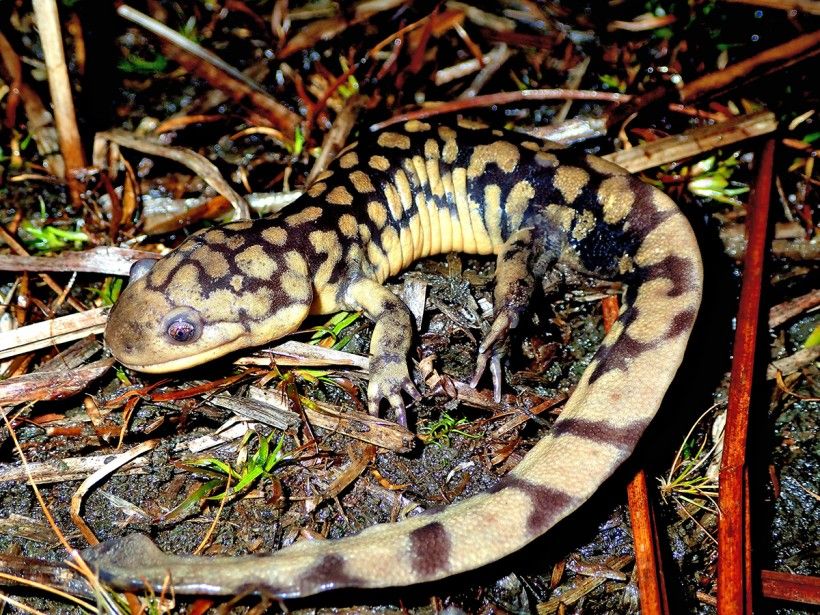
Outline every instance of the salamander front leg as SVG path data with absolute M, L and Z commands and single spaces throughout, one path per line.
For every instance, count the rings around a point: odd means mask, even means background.
M 351 309 L 362 309 L 375 324 L 370 345 L 370 379 L 368 387 L 368 409 L 371 415 L 378 415 L 380 403 L 384 398 L 396 409 L 397 421 L 406 427 L 407 423 L 404 401 L 401 394 L 402 390 L 415 400 L 421 399 L 421 395 L 410 377 L 407 365 L 407 355 L 412 342 L 411 314 L 402 300 L 376 281 L 364 278 L 351 281 L 346 292 L 346 302 Z
M 504 347 L 510 331 L 518 326 L 520 315 L 528 305 L 533 291 L 534 281 L 530 269 L 530 264 L 532 253 L 533 231 L 529 229 L 523 229 L 512 235 L 505 244 L 497 258 L 494 298 L 494 320 L 492 326 L 479 347 L 476 372 L 470 384 L 475 389 L 489 362 L 493 381 L 494 397 L 497 402 L 501 400 L 501 360 L 505 351 Z

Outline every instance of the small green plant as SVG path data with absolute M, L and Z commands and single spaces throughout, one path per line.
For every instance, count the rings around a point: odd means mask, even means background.
M 87 234 L 81 231 L 73 231 L 62 229 L 52 226 L 48 226 L 38 227 L 26 219 L 21 225 L 21 238 L 24 244 L 28 247 L 39 252 L 57 251 L 62 250 L 73 244 L 73 249 L 80 249 L 84 243 L 88 242 L 89 238 Z
M 119 296 L 123 286 L 123 279 L 110 277 L 105 280 L 102 289 L 90 288 L 87 290 L 100 298 L 103 306 L 110 306 L 114 304 Z
M 284 435 L 280 437 L 275 446 L 271 446 L 273 434 L 266 436 L 250 430 L 242 440 L 236 460 L 233 465 L 212 457 L 183 463 L 183 467 L 193 472 L 211 478 L 188 496 L 177 506 L 162 517 L 167 521 L 177 518 L 204 499 L 218 501 L 238 495 L 249 489 L 261 478 L 272 474 L 277 465 L 289 457 L 283 452 Z M 258 443 L 256 452 L 248 458 L 249 446 L 252 439 L 256 439 Z M 230 480 L 231 487 L 227 487 Z
M 689 170 L 690 179 L 687 184 L 687 189 L 695 195 L 731 205 L 742 205 L 736 197 L 749 191 L 749 185 L 730 180 L 738 165 L 737 157 L 731 156 L 720 160 L 713 155 L 691 166 Z
M 718 494 L 718 485 L 715 478 L 706 474 L 705 469 L 717 450 L 718 443 L 707 449 L 708 435 L 704 434 L 699 440 L 693 439 L 693 434 L 699 424 L 714 408 L 714 406 L 706 410 L 691 427 L 676 455 L 667 477 L 659 477 L 661 495 L 665 501 L 673 501 L 685 510 L 681 502 L 691 504 L 701 509 L 710 511 L 717 514 L 718 508 L 716 501 Z
M 361 312 L 347 312 L 343 311 L 336 314 L 324 324 L 315 328 L 309 343 L 317 345 L 327 346 L 332 342 L 331 348 L 341 350 L 350 342 L 351 336 L 339 337 L 342 331 L 358 320 L 361 316 Z
M 440 418 L 434 421 L 420 425 L 418 429 L 419 437 L 426 443 L 441 447 L 449 447 L 452 435 L 457 434 L 470 439 L 477 439 L 481 437 L 476 434 L 470 434 L 459 428 L 468 424 L 468 420 L 464 417 L 457 419 L 453 417 L 445 411 Z
M 145 59 L 133 54 L 130 54 L 118 63 L 118 69 L 126 73 L 149 75 L 161 74 L 167 69 L 168 61 L 166 57 L 158 53 L 156 53 L 153 59 Z

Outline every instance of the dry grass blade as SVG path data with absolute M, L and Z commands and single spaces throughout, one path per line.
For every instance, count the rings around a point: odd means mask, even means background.
M 36 372 L 10 378 L 0 383 L 0 406 L 4 404 L 20 404 L 26 402 L 52 400 L 65 398 L 77 394 L 86 388 L 90 382 L 98 378 L 108 371 L 114 365 L 114 358 L 101 360 L 85 366 L 71 370 L 52 370 L 44 372 Z M 0 407 L 0 412 L 5 414 L 9 409 Z
M 0 359 L 6 358 L 78 339 L 103 332 L 107 319 L 109 308 L 97 308 L 91 310 L 29 325 L 0 334 Z
M 48 71 L 48 80 L 61 150 L 67 169 L 66 176 L 72 201 L 78 207 L 82 206 L 81 196 L 82 186 L 74 174 L 85 166 L 85 159 L 77 126 L 73 100 L 63 47 L 59 16 L 56 0 L 33 0 L 32 4 Z
M 605 155 L 602 157 L 634 173 L 657 166 L 697 155 L 704 152 L 772 132 L 778 127 L 775 114 L 767 110 L 754 113 L 735 117 L 723 123 L 688 130 L 679 135 L 659 139 L 625 150 Z
M 136 137 L 130 133 L 122 130 L 113 130 L 99 133 L 95 136 L 94 155 L 95 165 L 104 166 L 103 152 L 105 151 L 107 142 L 112 142 L 123 147 L 134 149 L 140 152 L 164 157 L 183 164 L 231 203 L 236 213 L 236 219 L 245 220 L 250 218 L 250 208 L 246 200 L 234 190 L 221 174 L 215 165 L 202 155 L 187 149 L 163 145 L 153 141 Z
M 221 90 L 228 90 L 232 98 L 239 100 L 247 99 L 264 112 L 267 117 L 291 139 L 295 128 L 301 121 L 300 117 L 275 100 L 257 83 L 243 74 L 214 54 L 180 35 L 163 24 L 127 5 L 120 5 L 117 10 L 120 15 L 138 24 L 170 42 L 163 46 L 163 50 L 171 57 L 192 72 L 199 75 Z
M 127 452 L 108 457 L 108 461 L 105 465 L 86 478 L 71 497 L 70 513 L 72 520 L 92 547 L 100 542 L 81 516 L 81 510 L 83 499 L 90 489 L 94 487 L 98 482 L 134 459 L 156 447 L 159 441 L 155 440 L 150 440 L 137 445 Z
M 70 481 L 83 480 L 90 474 L 105 467 L 111 458 L 109 454 L 58 459 L 42 462 L 30 462 L 25 468 L 15 464 L 0 465 L 0 483 L 20 482 L 29 480 L 35 484 L 46 484 Z M 145 473 L 148 464 L 145 460 L 136 459 L 123 471 L 129 473 Z
M 56 256 L 43 257 L 8 255 L 0 255 L 0 271 L 24 271 L 39 272 L 43 271 L 60 272 L 81 272 L 123 276 L 127 276 L 134 262 L 147 258 L 160 258 L 159 254 L 133 249 L 105 246 L 101 246 L 92 249 L 78 252 L 64 252 Z
M 562 613 L 566 612 L 566 606 L 571 605 L 578 601 L 593 590 L 608 580 L 606 577 L 601 576 L 599 577 L 585 577 L 568 590 L 561 592 L 560 595 L 550 598 L 547 602 L 536 605 L 536 612 L 540 615 L 551 615 L 555 613 Z M 627 566 L 633 559 L 631 556 L 625 555 L 614 558 L 607 562 L 607 566 L 614 570 L 620 570 Z

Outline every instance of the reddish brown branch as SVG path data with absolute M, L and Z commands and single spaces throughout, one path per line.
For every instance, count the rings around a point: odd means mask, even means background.
M 728 404 L 723 454 L 720 473 L 720 488 L 719 503 L 721 514 L 718 535 L 718 612 L 722 615 L 739 615 L 751 612 L 751 564 L 748 557 L 748 493 L 746 461 L 746 448 L 758 326 L 760 317 L 760 302 L 765 254 L 775 141 L 770 139 L 763 149 L 754 190 L 749 204 L 748 225 L 748 241 L 738 313 Z
M 761 570 L 761 588 L 763 596 L 767 598 L 813 605 L 820 605 L 820 577 L 794 574 L 768 570 Z
M 820 43 L 820 31 L 815 31 L 795 38 L 781 45 L 766 50 L 747 59 L 728 66 L 724 69 L 706 75 L 688 83 L 680 90 L 680 97 L 683 102 L 690 101 L 707 93 L 723 90 L 728 87 L 736 81 L 746 81 L 752 76 L 758 76 L 762 73 L 781 68 L 818 52 L 817 48 Z

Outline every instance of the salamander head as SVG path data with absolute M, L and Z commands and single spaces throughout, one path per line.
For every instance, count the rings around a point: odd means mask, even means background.
M 104 337 L 113 355 L 126 367 L 145 372 L 158 373 L 189 368 L 239 349 L 266 343 L 296 330 L 307 315 L 312 301 L 312 285 L 306 261 L 299 251 L 288 246 L 284 229 L 259 222 L 239 222 L 195 234 L 167 256 L 150 267 L 141 261 L 132 268 L 132 280 L 111 312 Z

